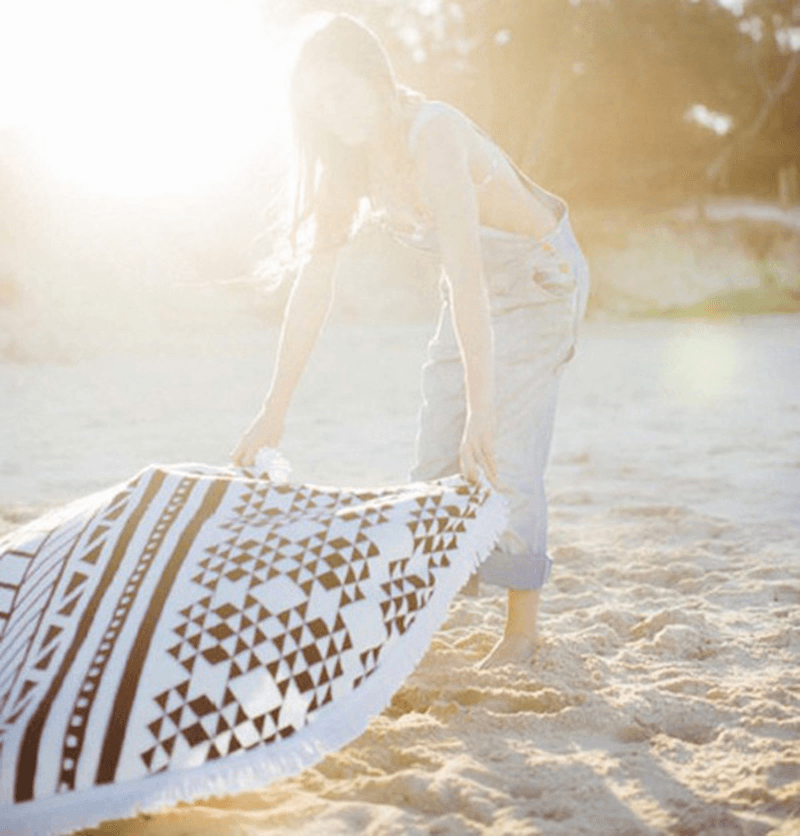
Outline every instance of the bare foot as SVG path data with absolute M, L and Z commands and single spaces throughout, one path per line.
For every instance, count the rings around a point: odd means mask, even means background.
M 526 664 L 530 662 L 535 654 L 538 646 L 538 638 L 521 633 L 512 633 L 504 636 L 493 649 L 478 665 L 481 670 L 508 664 Z

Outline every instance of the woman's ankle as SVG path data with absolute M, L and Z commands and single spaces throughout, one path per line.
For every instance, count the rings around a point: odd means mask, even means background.
M 533 640 L 537 639 L 538 612 L 540 596 L 539 590 L 522 590 L 508 589 L 508 605 L 504 636 L 518 635 L 527 637 Z

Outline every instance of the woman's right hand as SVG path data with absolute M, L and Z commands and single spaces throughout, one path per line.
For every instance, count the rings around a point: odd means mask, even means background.
M 284 423 L 284 411 L 265 405 L 245 432 L 237 445 L 229 455 L 234 466 L 247 467 L 254 465 L 256 455 L 261 448 L 266 447 L 277 448 L 283 435 Z

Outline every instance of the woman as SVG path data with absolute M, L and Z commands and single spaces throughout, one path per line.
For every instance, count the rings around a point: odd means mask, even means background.
M 510 501 L 510 527 L 481 570 L 481 578 L 508 588 L 508 611 L 504 635 L 482 664 L 488 665 L 528 661 L 535 650 L 539 593 L 552 565 L 546 551 L 546 508 L 543 479 L 552 432 L 559 373 L 573 351 L 576 327 L 586 305 L 589 270 L 571 231 L 565 203 L 532 183 L 487 136 L 454 107 L 429 101 L 397 85 L 387 57 L 373 33 L 349 17 L 337 16 L 311 36 L 300 51 L 292 82 L 292 104 L 300 167 L 293 239 L 302 223 L 313 222 L 313 244 L 297 279 L 286 310 L 273 377 L 261 410 L 231 455 L 235 464 L 250 465 L 260 447 L 279 445 L 290 399 L 330 306 L 338 251 L 354 228 L 363 197 L 389 229 L 410 243 L 436 250 L 442 266 L 443 307 L 423 372 L 423 395 L 412 479 L 429 480 L 459 471 L 469 480 L 477 480 L 479 468 Z
M 295 225 L 313 220 L 314 242 L 290 298 L 271 387 L 261 411 L 232 455 L 239 469 L 206 465 L 150 466 L 127 481 L 29 523 L 0 541 L 0 816 L 10 832 L 54 834 L 208 795 L 251 790 L 310 765 L 363 732 L 370 717 L 382 709 L 428 645 L 456 591 L 501 535 L 506 516 L 498 494 L 477 483 L 480 469 L 510 498 L 510 526 L 486 565 L 484 577 L 509 588 L 508 624 L 503 639 L 488 658 L 489 663 L 528 659 L 534 647 L 538 590 L 548 573 L 542 481 L 559 370 L 571 351 L 586 269 L 567 227 L 565 205 L 521 178 L 504 156 L 457 111 L 399 90 L 375 37 L 350 19 L 336 18 L 308 41 L 298 62 L 293 91 L 304 175 Z M 374 491 L 286 484 L 257 451 L 278 445 L 289 400 L 330 304 L 337 252 L 350 233 L 362 196 L 398 235 L 439 252 L 446 279 L 442 316 L 424 373 L 424 401 L 413 484 Z

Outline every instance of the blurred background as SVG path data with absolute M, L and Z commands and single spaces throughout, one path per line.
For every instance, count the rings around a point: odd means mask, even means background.
M 12 362 L 69 359 L 112 350 L 161 350 L 188 337 L 199 341 L 248 323 L 278 322 L 289 283 L 270 291 L 257 269 L 277 248 L 292 163 L 286 95 L 293 54 L 325 12 L 349 12 L 370 25 L 382 37 L 401 81 L 431 97 L 452 101 L 485 128 L 539 184 L 566 197 L 593 270 L 592 317 L 728 315 L 800 311 L 800 3 L 792 0 L 465 0 L 144 0 L 121 2 L 31 0 L 0 5 L 0 356 Z M 423 256 L 400 248 L 367 226 L 348 249 L 335 315 L 365 321 L 424 321 L 436 316 L 436 283 Z

